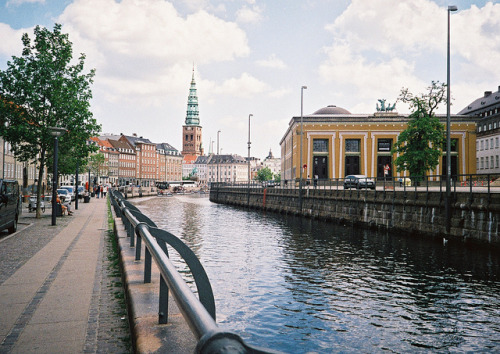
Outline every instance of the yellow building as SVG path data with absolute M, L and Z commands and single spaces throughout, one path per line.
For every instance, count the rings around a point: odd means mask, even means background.
M 309 115 L 303 115 L 302 120 L 304 134 L 302 144 L 302 178 L 313 178 L 317 175 L 319 179 L 341 178 L 351 174 L 361 174 L 371 177 L 384 177 L 384 167 L 389 166 L 388 177 L 402 177 L 410 174 L 408 172 L 396 173 L 393 163 L 397 155 L 391 153 L 391 149 L 396 142 L 399 134 L 405 129 L 409 119 L 407 115 L 402 115 L 395 112 L 377 112 L 371 115 L 365 114 L 353 114 L 342 108 L 334 106 L 327 106 Z M 451 162 L 452 175 L 476 173 L 476 117 L 452 115 L 451 120 L 451 137 L 452 141 Z M 300 178 L 301 116 L 291 119 L 287 130 L 280 142 L 282 161 L 281 165 L 282 179 L 291 179 Z M 429 175 L 443 175 L 445 170 L 446 156 L 446 151 L 435 171 L 429 171 Z M 446 125 L 446 115 L 439 115 L 440 121 Z M 437 180 L 438 176 L 430 179 Z

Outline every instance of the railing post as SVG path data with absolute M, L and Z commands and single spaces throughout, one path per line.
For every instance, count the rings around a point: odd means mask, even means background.
M 168 286 L 163 277 L 163 276 L 160 275 L 160 283 L 159 304 L 159 324 L 164 324 L 168 323 L 168 308 L 169 294 L 169 290 Z
M 151 283 L 151 275 L 152 259 L 151 254 L 148 248 L 146 246 L 145 250 L 144 275 L 144 283 Z

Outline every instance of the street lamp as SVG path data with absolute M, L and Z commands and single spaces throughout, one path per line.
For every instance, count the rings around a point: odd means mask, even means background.
M 446 233 L 449 234 L 451 229 L 451 142 L 450 133 L 451 129 L 450 108 L 450 13 L 456 11 L 457 11 L 457 6 L 452 5 L 448 7 L 448 13 L 447 46 L 447 113 L 446 136 L 446 195 Z
M 254 114 L 249 114 L 248 121 L 248 190 L 247 203 L 249 207 L 250 199 L 250 184 L 251 176 L 250 157 L 251 142 L 250 139 L 250 119 L 253 115 Z
M 302 208 L 302 175 L 303 157 L 302 159 L 303 153 L 303 90 L 308 88 L 306 87 L 308 86 L 302 86 L 301 89 L 301 109 L 300 130 L 300 162 L 299 171 L 300 175 L 299 180 L 299 209 L 301 212 Z
M 58 173 L 58 138 L 63 135 L 66 131 L 66 129 L 58 127 L 48 127 L 50 133 L 54 138 L 54 145 L 53 168 L 53 179 L 52 184 L 53 182 L 52 191 L 52 221 L 51 225 L 54 226 L 56 225 L 56 211 L 57 201 L 56 203 L 57 195 Z
M 220 160 L 219 153 L 219 135 L 221 132 L 221 130 L 218 130 L 217 135 L 217 184 L 219 181 L 219 158 Z

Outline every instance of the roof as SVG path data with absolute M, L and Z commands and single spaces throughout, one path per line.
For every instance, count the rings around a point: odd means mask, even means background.
M 113 145 L 114 148 L 120 150 L 118 149 L 127 150 L 134 149 L 128 142 L 119 140 L 108 139 L 108 140 L 112 146 Z
M 207 162 L 210 164 L 227 164 L 240 163 L 247 164 L 247 161 L 242 157 L 239 155 L 235 154 L 233 155 L 213 155 L 211 159 Z
M 197 155 L 193 155 L 189 154 L 183 156 L 183 164 L 192 164 L 196 161 L 197 157 Z
M 490 91 L 485 91 L 484 96 L 475 100 L 457 114 L 461 115 L 467 115 L 479 113 L 479 112 L 490 108 L 495 106 L 500 107 L 500 85 L 498 91 L 494 92 Z
M 130 144 L 135 147 L 136 145 L 141 143 L 146 144 L 154 144 L 148 139 L 146 139 L 142 137 L 121 135 L 123 136 L 121 137 L 125 137 Z
M 321 115 L 326 114 L 330 115 L 335 114 L 351 114 L 350 112 L 343 108 L 335 106 L 336 105 L 329 105 L 325 107 L 320 109 L 313 113 L 313 115 Z

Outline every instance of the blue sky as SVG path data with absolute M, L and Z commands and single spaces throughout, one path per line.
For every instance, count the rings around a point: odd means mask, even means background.
M 500 85 L 500 1 L 384 0 L 229 0 L 225 1 L 207 0 L 9 0 L 0 2 L 0 69 L 6 69 L 7 59 L 21 54 L 21 34 L 27 32 L 32 36 L 33 26 L 40 25 L 53 28 L 54 23 L 61 23 L 73 42 L 75 55 L 82 52 L 87 55 L 86 70 L 97 69 L 93 91 L 92 112 L 106 133 L 138 134 L 156 142 L 167 142 L 181 150 L 181 128 L 184 123 L 192 69 L 194 62 L 205 151 L 216 145 L 217 131 L 221 130 L 219 145 L 224 153 L 247 154 L 248 115 L 252 114 L 252 155 L 263 159 L 271 148 L 275 156 L 280 156 L 279 143 L 292 117 L 300 115 L 300 86 L 309 86 L 304 92 L 304 115 L 331 104 L 342 107 L 353 113 L 373 113 L 378 99 L 384 98 L 393 104 L 403 86 L 415 93 L 422 93 L 432 80 L 446 82 L 446 36 L 447 6 L 452 3 L 460 8 L 451 18 L 451 87 L 453 99 L 452 113 L 456 113 L 487 91 L 496 91 Z M 396 109 L 401 113 L 408 113 L 408 108 L 398 102 Z

